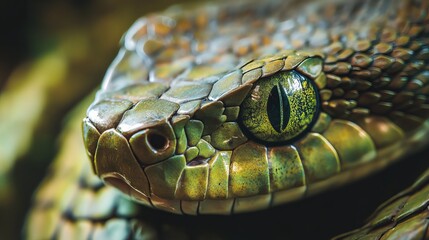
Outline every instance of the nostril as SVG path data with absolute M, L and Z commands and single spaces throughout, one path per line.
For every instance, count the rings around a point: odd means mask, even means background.
M 142 130 L 136 133 L 130 137 L 129 141 L 131 149 L 143 168 L 144 167 L 159 162 L 166 159 L 170 157 L 175 153 L 177 142 L 174 132 L 173 128 L 167 123 L 167 124 L 152 127 L 152 128 Z
M 156 133 L 149 133 L 147 137 L 148 143 L 150 147 L 154 150 L 159 151 L 163 151 L 167 149 L 169 144 L 169 143 L 168 139 L 164 136 L 160 134 Z

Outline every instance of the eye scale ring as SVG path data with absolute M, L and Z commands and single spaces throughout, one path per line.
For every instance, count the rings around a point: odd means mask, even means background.
M 269 77 L 263 78 L 257 81 L 248 95 L 240 106 L 239 121 L 246 135 L 256 141 L 269 145 L 282 145 L 297 139 L 311 129 L 318 116 L 320 107 L 320 102 L 317 88 L 312 80 L 294 70 L 289 71 L 280 72 Z

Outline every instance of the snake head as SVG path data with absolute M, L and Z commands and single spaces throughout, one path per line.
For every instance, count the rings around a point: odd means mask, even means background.
M 224 214 L 231 211 L 234 200 L 263 194 L 265 199 L 275 191 L 304 184 L 303 170 L 297 169 L 289 177 L 282 173 L 271 175 L 289 182 L 277 186 L 270 183 L 270 168 L 267 156 L 273 154 L 273 161 L 283 155 L 297 159 L 296 150 L 286 143 L 296 142 L 309 132 L 319 118 L 320 102 L 317 88 L 324 85 L 325 77 L 322 70 L 322 57 L 316 54 L 300 53 L 289 51 L 271 57 L 252 61 L 236 69 L 220 74 L 217 78 L 198 81 L 183 80 L 170 83 L 168 87 L 164 83 L 154 82 L 145 82 L 138 84 L 129 84 L 99 91 L 97 98 L 87 112 L 87 116 L 83 122 L 83 132 L 85 144 L 95 173 L 107 183 L 115 187 L 140 202 L 175 212 L 183 208 L 183 204 L 192 206 L 201 201 L 201 212 L 213 213 L 220 211 L 213 208 L 222 207 Z M 276 63 L 270 68 L 260 68 L 266 63 Z M 274 149 L 266 146 L 280 146 Z M 260 74 L 254 74 L 259 69 Z
M 151 19 L 138 22 L 124 37 L 126 43 L 106 75 L 103 85 L 83 122 L 83 137 L 93 170 L 104 182 L 117 188 L 133 199 L 149 206 L 180 214 L 228 214 L 263 209 L 307 196 L 369 174 L 398 159 L 420 142 L 428 130 L 428 95 L 427 44 L 415 39 L 423 28 L 412 28 L 413 37 L 399 36 L 394 44 L 390 41 L 377 43 L 364 39 L 359 40 L 352 46 L 346 46 L 335 31 L 331 37 L 333 42 L 321 52 L 286 50 L 245 62 L 235 67 L 221 63 L 231 58 L 217 42 L 212 44 L 222 57 L 200 55 L 198 59 L 191 53 L 183 57 L 184 52 L 193 50 L 190 46 L 172 54 L 171 49 L 176 49 L 181 38 L 151 39 L 144 27 Z M 397 34 L 385 34 L 388 30 L 375 28 L 382 36 L 396 38 Z M 152 24 L 152 31 L 167 21 L 161 20 Z M 170 29 L 170 25 L 162 28 L 161 34 Z M 254 56 L 264 56 L 259 51 Z M 309 41 L 316 46 L 318 41 Z

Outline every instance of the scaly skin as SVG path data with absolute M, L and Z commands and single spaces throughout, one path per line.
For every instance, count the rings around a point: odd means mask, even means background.
M 254 3 L 211 6 L 201 8 L 190 15 L 193 10 L 173 10 L 138 20 L 124 36 L 122 49 L 107 73 L 101 89 L 83 121 L 83 135 L 90 166 L 76 161 L 65 163 L 67 154 L 60 156 L 53 174 L 42 187 L 36 198 L 36 206 L 29 218 L 28 233 L 37 232 L 39 219 L 50 218 L 41 236 L 68 236 L 71 232 L 99 238 L 110 231 L 128 237 L 135 234 L 166 235 L 161 230 L 153 228 L 144 213 L 145 209 L 122 197 L 91 175 L 90 168 L 101 178 L 144 205 L 180 214 L 231 214 L 263 209 L 301 198 L 365 176 L 397 160 L 426 142 L 425 135 L 429 130 L 428 124 L 429 62 L 427 1 L 367 1 L 340 3 Z M 403 233 L 410 238 L 417 232 L 427 237 L 427 181 L 421 181 L 403 194 L 407 196 L 397 205 L 381 208 L 379 216 L 355 234 L 377 234 L 393 238 Z M 305 94 L 294 93 L 287 96 L 291 107 L 288 125 L 264 112 L 266 105 L 255 107 L 249 112 L 253 100 L 274 99 L 266 92 L 288 82 L 281 79 L 291 72 L 306 79 L 302 84 Z M 271 136 L 284 128 L 297 133 L 291 137 Z M 317 94 L 309 98 L 312 94 L 306 84 L 313 86 Z M 67 163 L 73 170 L 64 175 Z M 61 194 L 52 189 L 63 189 Z
M 84 139 L 94 172 L 105 181 L 146 205 L 181 214 L 227 214 L 263 209 L 309 195 L 368 174 L 397 159 L 397 145 L 402 145 L 401 151 L 406 152 L 428 131 L 424 123 L 429 112 L 426 100 L 429 89 L 425 63 L 428 53 L 424 15 L 413 19 L 406 11 L 418 6 L 382 1 L 361 6 L 356 3 L 325 5 L 315 3 L 303 6 L 307 17 L 286 11 L 289 4 L 276 2 L 248 5 L 238 4 L 202 7 L 204 16 L 197 14 L 193 17 L 185 11 L 168 11 L 161 15 L 138 20 L 124 36 L 123 47 L 108 72 L 102 86 L 83 123 Z M 340 22 L 346 8 L 350 10 L 348 22 Z M 367 18 L 365 26 L 356 25 L 362 17 Z M 203 50 L 194 49 L 197 45 L 205 45 Z M 247 26 L 236 30 L 235 26 Z

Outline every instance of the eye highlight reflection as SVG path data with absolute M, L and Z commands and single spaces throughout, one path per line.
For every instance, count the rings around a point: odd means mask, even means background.
M 319 97 L 315 85 L 306 77 L 295 71 L 287 71 L 278 73 L 269 77 L 263 78 L 257 81 L 249 94 L 240 106 L 239 120 L 246 133 L 258 141 L 262 141 L 271 145 L 280 145 L 296 139 L 310 129 L 318 115 L 319 109 Z

